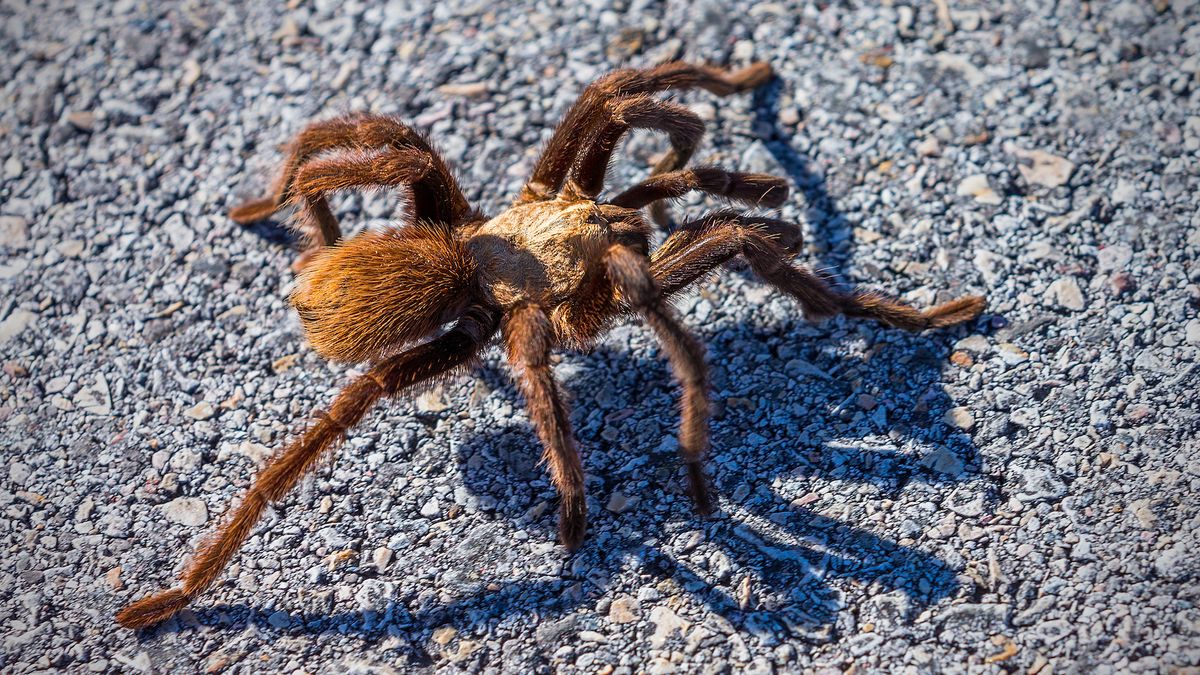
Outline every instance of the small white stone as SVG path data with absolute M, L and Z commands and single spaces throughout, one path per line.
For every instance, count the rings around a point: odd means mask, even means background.
M 974 427 L 975 421 L 973 415 L 969 408 L 961 406 L 949 409 L 944 416 L 944 420 L 949 424 L 963 430 L 969 430 Z
M 211 418 L 215 415 L 215 409 L 212 404 L 206 401 L 201 402 L 190 408 L 184 412 L 185 416 L 198 421 L 207 420 Z
M 961 196 L 969 196 L 974 197 L 976 201 L 984 204 L 997 205 L 1002 202 L 1002 198 L 991 188 L 986 175 L 982 174 L 974 174 L 964 179 L 960 184 L 957 190 L 957 194 Z
M 1075 164 L 1061 157 L 1039 150 L 1028 150 L 1010 143 L 1005 146 L 1005 150 L 1019 159 L 1018 170 L 1027 182 L 1048 187 L 1056 187 L 1066 184 L 1075 169 Z
M 418 409 L 423 412 L 439 412 L 447 409 L 449 406 L 444 397 L 444 389 L 439 385 L 428 391 L 422 393 L 416 399 L 416 405 Z
M 84 250 L 84 242 L 79 239 L 68 239 L 62 241 L 55 245 L 56 250 L 65 257 L 70 258 L 78 258 Z
M 652 608 L 649 619 L 656 627 L 650 641 L 653 648 L 661 647 L 672 634 L 677 631 L 684 633 L 689 629 L 691 624 L 677 615 L 673 610 L 664 605 L 659 605 Z
M 420 508 L 420 515 L 421 515 L 427 518 L 432 518 L 438 516 L 440 512 L 440 506 L 436 497 L 432 497 Z
M 1185 339 L 1188 344 L 1196 345 L 1200 345 L 1200 319 L 1190 319 L 1186 325 L 1185 330 Z
M 1125 244 L 1115 244 L 1101 249 L 1098 253 L 1097 258 L 1100 271 L 1111 271 L 1125 268 L 1132 260 L 1133 251 L 1131 247 Z
M 14 309 L 3 322 L 0 322 L 0 343 L 1 345 L 22 332 L 37 316 L 35 313 L 21 309 Z
M 207 505 L 201 500 L 196 498 L 180 497 L 162 505 L 164 515 L 168 521 L 191 527 L 195 527 L 205 524 L 208 519 Z
M 952 476 L 957 476 L 961 474 L 964 469 L 964 463 L 952 452 L 948 448 L 938 448 L 922 459 L 920 463 L 924 466 L 937 472 Z
M 967 351 L 976 354 L 983 354 L 989 352 L 991 347 L 986 337 L 979 335 L 973 335 L 955 342 L 954 349 L 957 351 Z
M 636 598 L 627 595 L 616 599 L 611 603 L 608 615 L 609 620 L 615 623 L 622 624 L 634 622 L 639 618 L 641 610 L 640 604 Z
M 103 416 L 110 415 L 112 411 L 110 391 L 106 377 L 98 374 L 93 384 L 83 388 L 73 396 L 73 401 L 76 406 L 91 414 Z
M 1120 179 L 1111 194 L 1111 202 L 1116 205 L 1134 202 L 1138 196 L 1140 191 L 1137 185 L 1130 181 L 1125 179 Z
M 238 452 L 246 456 L 257 465 L 262 466 L 273 453 L 273 449 L 261 444 L 252 442 L 247 440 L 242 442 L 237 448 Z
M 1058 279 L 1049 286 L 1046 294 L 1048 299 L 1058 306 L 1075 311 L 1079 311 L 1085 308 L 1085 301 L 1082 291 L 1074 277 L 1069 276 Z
M 393 551 L 386 547 L 378 547 L 373 551 L 372 562 L 376 570 L 381 571 L 385 570 L 389 565 L 394 555 Z
M 16 216 L 0 216 L 0 245 L 16 248 L 25 246 L 29 240 L 29 235 L 27 223 L 24 218 Z

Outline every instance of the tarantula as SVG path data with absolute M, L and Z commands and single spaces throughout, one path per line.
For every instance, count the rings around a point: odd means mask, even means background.
M 731 172 L 713 167 L 684 169 L 705 129 L 700 119 L 685 107 L 652 96 L 664 90 L 701 88 L 721 97 L 754 88 L 771 78 L 771 68 L 763 62 L 732 72 L 674 61 L 644 70 L 618 70 L 589 85 L 553 133 L 525 186 L 508 209 L 491 219 L 474 209 L 462 195 L 450 170 L 424 137 L 393 117 L 362 114 L 312 124 L 294 140 L 272 196 L 233 208 L 230 216 L 241 224 L 263 219 L 286 207 L 296 207 L 296 223 L 311 244 L 298 259 L 299 279 L 291 298 L 314 350 L 329 360 L 371 363 L 367 371 L 352 381 L 299 437 L 273 458 L 217 531 L 205 541 L 183 573 L 181 586 L 142 599 L 121 610 L 115 620 L 129 628 L 146 627 L 167 619 L 215 582 L 269 504 L 281 500 L 377 402 L 469 365 L 499 332 L 559 498 L 559 537 L 569 551 L 581 545 L 586 527 L 584 472 L 567 410 L 551 369 L 550 352 L 557 347 L 587 347 L 616 320 L 639 314 L 656 335 L 682 391 L 678 444 L 690 496 L 701 515 L 713 510 L 713 498 L 702 462 L 708 446 L 709 404 L 704 349 L 672 311 L 670 298 L 709 272 L 740 255 L 762 279 L 796 299 L 807 318 L 818 319 L 840 314 L 870 318 L 910 331 L 954 325 L 976 318 L 985 306 L 983 297 L 967 296 L 922 311 L 874 292 L 840 290 L 819 274 L 790 262 L 803 241 L 797 224 L 725 210 L 673 227 L 661 246 L 651 252 L 652 224 L 638 211 L 649 206 L 654 220 L 667 228 L 665 202 L 698 191 L 749 206 L 778 208 L 789 194 L 785 180 L 769 175 Z M 327 200 L 330 193 L 355 188 L 403 188 L 411 211 L 403 225 L 344 238 Z M 606 200 L 600 199 L 612 153 L 632 128 L 665 132 L 671 147 L 646 180 Z

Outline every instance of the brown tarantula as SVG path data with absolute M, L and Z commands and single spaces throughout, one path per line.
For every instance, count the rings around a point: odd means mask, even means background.
M 699 87 L 721 96 L 754 88 L 771 78 L 771 67 L 760 62 L 735 72 L 675 62 L 644 70 L 619 70 L 589 85 L 552 135 L 523 190 L 508 209 L 491 219 L 470 206 L 443 160 L 422 136 L 395 118 L 371 115 L 348 116 L 311 125 L 294 140 L 273 196 L 234 208 L 231 217 L 242 224 L 265 218 L 288 205 L 297 207 L 297 222 L 311 243 L 297 262 L 301 273 L 291 298 L 314 350 L 330 360 L 372 363 L 369 369 L 343 389 L 330 408 L 267 465 L 221 527 L 201 547 L 182 574 L 182 585 L 128 605 L 115 618 L 129 628 L 147 627 L 172 616 L 215 581 L 271 502 L 280 501 L 377 402 L 470 364 L 498 332 L 525 399 L 560 501 L 558 533 L 567 550 L 580 546 L 586 530 L 584 473 L 566 407 L 551 370 L 550 351 L 558 346 L 586 347 L 616 320 L 639 314 L 656 334 L 682 391 L 679 451 L 687 470 L 688 491 L 700 514 L 711 512 L 713 499 L 702 463 L 708 444 L 709 405 L 703 347 L 675 316 L 669 298 L 729 260 L 741 255 L 757 275 L 795 299 L 807 317 L 817 319 L 840 314 L 870 318 L 911 331 L 974 320 L 984 308 L 983 297 L 963 297 L 922 311 L 874 292 L 838 290 L 819 274 L 790 262 L 802 243 L 798 225 L 725 210 L 678 226 L 651 252 L 652 226 L 638 211 L 650 205 L 658 224 L 666 226 L 664 202 L 696 190 L 750 206 L 779 207 L 789 192 L 784 179 L 709 167 L 684 169 L 705 129 L 700 119 L 685 107 L 653 97 L 659 91 Z M 403 225 L 382 231 L 369 230 L 345 240 L 326 200 L 329 193 L 349 188 L 406 188 L 412 212 Z M 600 199 L 613 150 L 631 128 L 665 131 L 672 147 L 643 182 L 607 200 Z

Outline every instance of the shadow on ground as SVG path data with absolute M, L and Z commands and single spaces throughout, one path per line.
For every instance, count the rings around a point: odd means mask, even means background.
M 633 568 L 651 583 L 668 579 L 743 633 L 769 640 L 790 637 L 817 643 L 835 638 L 843 582 L 873 586 L 875 594 L 900 593 L 907 599 L 901 620 L 957 592 L 956 570 L 929 552 L 905 546 L 848 522 L 798 505 L 770 487 L 777 480 L 873 485 L 881 498 L 895 497 L 912 482 L 943 484 L 971 480 L 979 465 L 976 450 L 966 435 L 946 433 L 938 419 L 953 404 L 937 384 L 952 336 L 893 335 L 883 348 L 901 353 L 895 360 L 882 351 L 869 365 L 868 385 L 889 382 L 881 397 L 898 405 L 894 421 L 870 434 L 875 440 L 891 432 L 890 443 L 847 443 L 844 437 L 806 444 L 783 439 L 751 451 L 745 464 L 737 462 L 741 451 L 720 441 L 745 432 L 747 412 L 727 407 L 714 422 L 714 444 L 710 464 L 723 511 L 707 520 L 696 517 L 683 491 L 674 450 L 645 448 L 631 437 L 634 427 L 658 416 L 645 401 L 677 396 L 665 363 L 603 348 L 567 359 L 567 365 L 581 367 L 568 384 L 575 397 L 574 417 L 589 468 L 592 505 L 589 539 L 578 553 L 566 555 L 561 574 L 507 576 L 487 560 L 503 542 L 471 539 L 441 552 L 447 567 L 462 571 L 452 590 L 459 598 L 444 604 L 433 595 L 381 598 L 378 611 L 292 613 L 289 632 L 314 633 L 330 630 L 358 635 L 371 642 L 393 636 L 428 635 L 433 629 L 450 624 L 465 636 L 507 620 L 530 617 L 544 625 L 596 604 L 613 586 L 622 571 Z M 557 515 L 553 507 L 534 517 L 528 510 L 554 497 L 537 461 L 539 450 L 531 428 L 521 424 L 465 435 L 457 448 L 460 479 L 473 494 L 496 499 L 495 525 L 482 528 L 489 539 L 523 528 L 533 540 L 555 541 Z M 748 428 L 781 429 L 811 420 L 822 426 L 846 419 L 838 404 L 855 391 L 842 379 L 801 378 L 815 404 L 802 421 L 768 403 L 763 415 L 780 419 Z M 715 376 L 737 389 L 740 381 L 769 381 L 779 364 L 762 360 L 747 371 L 724 372 L 738 342 L 765 343 L 764 334 L 774 329 L 750 325 L 724 328 L 708 346 Z M 640 400 L 608 400 L 607 408 L 626 412 L 619 437 L 608 442 L 584 421 L 595 405 L 580 393 L 601 391 L 614 372 L 624 372 L 634 383 L 622 382 L 619 391 L 638 391 Z M 267 624 L 268 612 L 246 605 L 194 608 L 200 623 Z M 837 343 L 830 337 L 810 341 L 815 367 L 834 372 L 863 365 L 859 357 L 830 356 Z M 618 516 L 601 507 L 614 488 L 637 485 L 642 505 Z M 962 464 L 954 475 L 933 471 L 912 446 L 952 453 Z M 506 373 L 486 368 L 477 374 L 498 398 L 520 401 Z M 404 640 L 400 649 L 413 664 L 428 662 L 424 640 Z M 684 533 L 703 532 L 703 557 L 680 552 Z M 796 324 L 785 332 L 785 339 L 800 339 L 813 330 Z M 758 486 L 739 504 L 730 500 L 741 485 Z M 470 471 L 466 465 L 478 455 L 488 471 Z M 516 504 L 510 497 L 514 486 L 529 498 Z M 752 599 L 747 604 L 743 578 L 749 573 Z M 188 630 L 173 620 L 160 630 Z M 390 570 L 377 578 L 382 582 L 404 570 Z M 754 463 L 769 455 L 769 469 Z

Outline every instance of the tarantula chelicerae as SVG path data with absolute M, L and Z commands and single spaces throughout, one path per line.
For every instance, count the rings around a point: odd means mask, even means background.
M 182 575 L 182 586 L 134 602 L 117 614 L 118 623 L 135 629 L 169 618 L 215 581 L 270 503 L 280 500 L 379 401 L 470 364 L 499 331 L 560 498 L 559 534 L 568 550 L 580 546 L 586 530 L 584 473 L 566 406 L 551 371 L 550 351 L 558 346 L 587 347 L 613 322 L 637 313 L 655 332 L 683 392 L 678 451 L 687 470 L 688 490 L 699 513 L 710 512 L 714 501 L 701 463 L 708 447 L 709 407 L 704 349 L 671 310 L 670 298 L 717 267 L 740 255 L 760 277 L 793 297 L 810 319 L 842 314 L 872 318 L 910 331 L 952 325 L 976 318 L 984 307 L 983 297 L 963 297 L 922 311 L 874 292 L 839 290 L 818 274 L 790 262 L 802 243 L 798 225 L 725 210 L 678 226 L 651 252 L 651 226 L 638 210 L 648 206 L 659 225 L 667 226 L 665 202 L 695 190 L 750 206 L 780 207 L 789 192 L 783 178 L 731 172 L 711 167 L 685 169 L 705 128 L 688 108 L 653 97 L 659 91 L 699 87 L 721 96 L 757 87 L 772 75 L 762 62 L 734 72 L 675 62 L 644 70 L 618 70 L 591 84 L 567 113 L 543 151 L 521 193 L 507 210 L 490 219 L 469 205 L 444 162 L 421 135 L 394 118 L 370 115 L 349 116 L 311 125 L 294 140 L 273 196 L 234 208 L 232 219 L 244 223 L 266 218 L 283 207 L 297 206 L 297 222 L 312 244 L 297 261 L 301 274 L 291 298 L 313 348 L 327 359 L 373 364 L 338 395 L 330 409 L 269 463 L 219 530 L 203 544 Z M 412 211 L 403 225 L 383 231 L 368 230 L 344 241 L 326 198 L 334 190 L 404 187 Z M 644 181 L 606 200 L 600 199 L 613 150 L 631 128 L 666 132 L 672 146 Z

